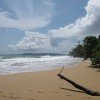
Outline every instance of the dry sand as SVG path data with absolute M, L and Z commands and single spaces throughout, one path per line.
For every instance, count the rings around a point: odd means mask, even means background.
M 86 94 L 79 90 L 73 87 L 72 85 L 65 81 L 60 79 L 57 75 L 59 73 L 60 69 L 58 70 L 48 71 L 42 72 L 24 73 L 18 74 L 6 75 L 0 76 L 0 100 L 90 100 L 100 100 L 100 97 L 94 96 L 89 96 L 91 95 Z M 90 68 L 90 63 L 89 61 L 85 61 L 80 64 L 74 67 L 66 68 L 64 69 L 63 73 L 67 78 L 71 79 L 77 83 L 81 85 L 83 85 L 88 88 L 90 88 L 97 91 L 100 91 L 100 73 L 98 69 Z

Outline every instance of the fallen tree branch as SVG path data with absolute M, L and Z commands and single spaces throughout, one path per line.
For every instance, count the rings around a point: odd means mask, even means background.
M 80 85 L 79 85 L 71 80 L 67 78 L 60 74 L 58 74 L 59 77 L 64 80 L 68 82 L 74 86 L 74 87 L 84 91 L 86 93 L 93 96 L 100 96 L 100 93 L 96 91 L 93 91 L 84 87 Z

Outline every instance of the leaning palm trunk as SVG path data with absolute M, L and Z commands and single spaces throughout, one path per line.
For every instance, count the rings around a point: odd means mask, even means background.
M 80 85 L 79 85 L 71 80 L 65 77 L 59 73 L 58 76 L 62 79 L 68 82 L 74 86 L 74 87 L 79 89 L 90 95 L 95 96 L 100 96 L 100 93 L 96 91 L 93 91 L 84 87 Z

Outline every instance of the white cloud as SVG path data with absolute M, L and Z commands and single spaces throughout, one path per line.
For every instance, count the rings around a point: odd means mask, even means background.
M 8 46 L 14 50 L 17 50 L 25 52 L 30 52 L 39 53 L 43 52 L 41 53 L 46 52 L 53 52 L 62 53 L 60 52 L 66 53 L 66 48 L 68 47 L 67 51 L 68 49 L 69 51 L 72 47 L 73 46 L 69 44 L 73 44 L 71 40 L 73 38 L 64 38 L 66 39 L 62 38 L 57 38 L 53 37 L 48 34 L 44 34 L 37 32 L 31 32 L 27 31 L 26 33 L 25 31 L 25 37 L 23 37 L 23 39 L 15 44 L 16 45 L 10 45 Z
M 48 51 L 51 45 L 50 46 L 50 41 L 48 40 L 50 40 L 48 35 L 42 34 L 38 32 L 27 32 L 29 31 L 25 32 L 25 37 L 15 45 L 10 45 L 8 46 L 16 50 L 28 50 L 26 51 L 31 50 L 35 51 L 33 52 L 38 52 L 38 50 L 42 51 L 40 50 L 44 51 L 42 50 L 47 51 Z
M 21 30 L 30 30 L 46 26 L 49 24 L 50 24 L 50 23 L 52 19 L 54 7 L 53 3 L 49 0 L 41 0 L 37 1 L 31 0 L 23 0 L 25 1 L 19 0 L 9 0 L 11 1 L 7 0 L 4 0 L 5 4 L 7 5 L 9 9 L 8 11 L 3 11 L 5 10 L 0 9 L 0 27 L 5 28 L 13 28 Z
M 99 33 L 100 33 L 100 0 L 89 0 L 87 6 L 85 7 L 86 11 L 86 13 L 87 13 L 85 17 L 79 18 L 75 21 L 76 22 L 63 27 L 60 27 L 60 28 L 56 30 L 57 29 L 50 30 L 49 33 L 50 34 L 55 37 L 67 37 L 74 36 L 78 35 L 76 36 L 80 35 L 84 36 L 89 35 L 95 35 Z
M 75 22 L 75 23 L 70 24 L 64 27 L 60 27 L 59 29 L 55 30 L 56 29 L 50 30 L 49 31 L 47 35 L 35 32 L 28 32 L 24 38 L 19 42 L 15 45 L 11 45 L 9 46 L 15 49 L 22 50 L 32 50 L 34 53 L 34 51 L 41 52 L 61 52 L 59 53 L 63 52 L 64 53 L 71 49 L 75 44 L 75 42 L 80 40 L 80 38 L 81 38 L 88 35 L 98 35 L 100 32 L 100 0 L 89 0 L 87 6 L 85 7 L 86 11 L 86 16 L 82 17 L 83 18 L 78 18 Z

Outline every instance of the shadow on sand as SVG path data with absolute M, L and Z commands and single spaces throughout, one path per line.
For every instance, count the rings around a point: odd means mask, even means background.
M 59 88 L 61 89 L 71 91 L 75 92 L 86 93 L 83 91 L 76 90 L 65 88 Z

